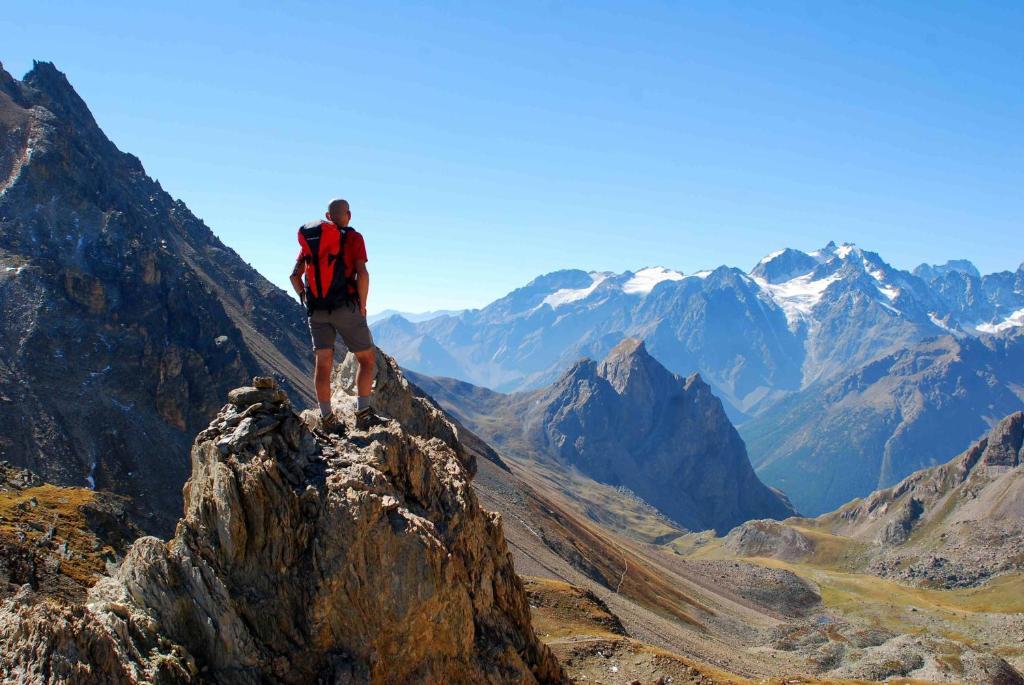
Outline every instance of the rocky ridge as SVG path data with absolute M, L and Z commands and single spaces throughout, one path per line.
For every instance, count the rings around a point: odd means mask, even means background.
M 816 519 L 792 519 L 782 522 L 753 521 L 732 531 L 724 540 L 726 547 L 739 556 L 762 556 L 790 560 L 813 558 L 818 546 L 814 532 L 824 532 L 857 547 L 858 570 L 927 587 L 974 587 L 1001 573 L 1024 571 L 1024 413 L 1016 412 L 999 421 L 987 435 L 949 462 L 913 473 L 894 486 L 877 491 Z
M 270 378 L 231 392 L 229 401 L 192 447 L 192 475 L 186 486 L 184 515 L 169 542 L 145 536 L 134 543 L 116 572 L 92 586 L 84 604 L 58 604 L 24 587 L 2 603 L 0 638 L 3 671 L 21 682 L 389 683 L 394 682 L 502 683 L 561 683 L 565 679 L 557 662 L 532 631 L 527 599 L 506 547 L 499 518 L 482 510 L 470 485 L 475 456 L 459 446 L 458 429 L 425 401 L 403 394 L 403 381 L 395 376 L 377 390 L 390 406 L 405 406 L 418 434 L 392 418 L 366 432 L 350 430 L 346 437 L 331 438 L 311 432 Z

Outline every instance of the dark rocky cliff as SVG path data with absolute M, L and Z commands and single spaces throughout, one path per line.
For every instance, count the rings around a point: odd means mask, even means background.
M 0 458 L 31 469 L 53 483 L 111 490 L 131 497 L 140 523 L 150 531 L 168 533 L 181 508 L 181 488 L 187 476 L 190 438 L 211 420 L 227 390 L 260 373 L 275 373 L 296 401 L 304 394 L 309 370 L 308 337 L 299 305 L 252 269 L 179 201 L 173 199 L 145 172 L 138 158 L 116 149 L 62 73 L 49 63 L 38 63 L 21 82 L 0 69 L 0 424 Z

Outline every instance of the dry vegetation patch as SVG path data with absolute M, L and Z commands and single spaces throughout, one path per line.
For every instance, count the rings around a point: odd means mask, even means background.
M 85 592 L 107 569 L 108 563 L 115 561 L 126 546 L 142 533 L 126 519 L 124 498 L 80 488 L 56 486 L 42 482 L 27 472 L 4 464 L 0 468 L 0 596 L 8 594 L 25 583 L 37 591 L 71 601 L 82 600 Z

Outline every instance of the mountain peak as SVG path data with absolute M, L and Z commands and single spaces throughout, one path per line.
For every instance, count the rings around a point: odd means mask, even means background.
M 597 366 L 596 373 L 605 379 L 620 396 L 628 396 L 639 405 L 648 406 L 671 391 L 679 382 L 678 377 L 667 369 L 647 351 L 645 344 L 640 338 L 624 338 Z
M 1014 467 L 1020 464 L 1024 457 L 1021 453 L 1024 449 L 1024 412 L 1016 412 L 1003 419 L 994 426 L 987 436 L 985 449 L 981 459 L 982 463 L 989 466 L 1003 466 Z
M 4 69 L 2 62 L 0 62 L 0 91 L 4 92 L 13 97 L 18 95 L 17 80 L 8 72 Z
M 793 514 L 792 508 L 756 478 L 741 439 L 725 413 L 721 403 L 696 373 L 685 380 L 669 371 L 649 353 L 642 339 L 629 337 L 620 341 L 597 366 L 590 359 L 579 363 L 556 384 L 529 399 L 523 424 L 531 442 L 554 457 L 577 467 L 600 482 L 627 487 L 682 526 L 695 530 L 714 528 L 722 533 L 748 518 L 785 517 Z
M 772 284 L 781 283 L 811 272 L 819 263 L 819 258 L 792 248 L 785 248 L 768 254 L 751 270 L 750 275 L 755 278 L 760 278 Z
M 56 115 L 68 118 L 78 126 L 95 130 L 99 135 L 104 137 L 86 103 L 77 92 L 64 73 L 57 69 L 53 62 L 33 61 L 33 67 L 25 76 L 22 83 L 42 96 L 42 105 Z
M 817 258 L 820 262 L 826 262 L 833 257 L 844 259 L 852 253 L 859 253 L 863 251 L 855 244 L 851 242 L 843 242 L 837 246 L 836 241 L 830 241 L 823 247 L 808 254 L 813 257 Z
M 834 249 L 834 254 L 841 259 L 844 259 L 852 254 L 859 254 L 863 251 L 856 244 L 849 242 L 844 242 L 838 247 Z
M 650 356 L 647 351 L 644 341 L 640 338 L 634 337 L 627 337 L 617 344 L 609 353 L 606 357 L 606 360 L 611 357 L 616 356 L 624 356 L 640 354 Z
M 933 280 L 951 273 L 959 273 L 977 278 L 981 277 L 980 273 L 977 268 L 971 261 L 964 259 L 958 259 L 954 260 L 949 260 L 943 264 L 934 264 L 934 265 L 923 263 L 914 269 L 913 274 L 926 280 Z
M 131 497 L 131 505 L 149 532 L 170 533 L 178 518 L 191 434 L 204 427 L 222 404 L 222 394 L 248 376 L 278 374 L 292 396 L 313 399 L 307 375 L 311 361 L 299 305 L 216 239 L 206 225 L 144 173 L 138 158 L 116 150 L 65 77 L 52 63 L 37 62 L 23 80 L 0 82 L 0 163 L 7 164 L 0 185 L 2 300 L 39 297 L 61 313 L 59 326 L 70 326 L 82 340 L 103 340 L 103 345 L 66 346 L 59 331 L 47 327 L 41 312 L 3 318 L 4 331 L 15 339 L 33 340 L 4 359 L 16 373 L 0 375 L 0 397 L 24 386 L 51 399 L 44 404 L 14 408 L 3 456 L 15 463 L 32 464 L 42 477 L 59 485 L 90 484 Z M 77 402 L 60 389 L 71 386 L 96 389 L 89 402 Z M 122 354 L 127 349 L 142 350 L 138 355 Z M 40 207 L 60 207 L 60 211 L 40 211 Z

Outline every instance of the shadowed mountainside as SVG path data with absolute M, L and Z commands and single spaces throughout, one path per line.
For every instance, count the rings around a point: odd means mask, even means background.
M 54 484 L 94 487 L 128 495 L 143 528 L 168 534 L 181 510 L 181 487 L 188 475 L 188 451 L 192 436 L 209 422 L 229 389 L 260 373 L 274 373 L 296 400 L 308 397 L 309 345 L 301 307 L 227 248 L 182 202 L 172 199 L 144 170 L 138 158 L 120 151 L 104 134 L 64 75 L 49 63 L 38 63 L 21 82 L 0 69 L 0 419 L 0 458 L 30 468 Z

